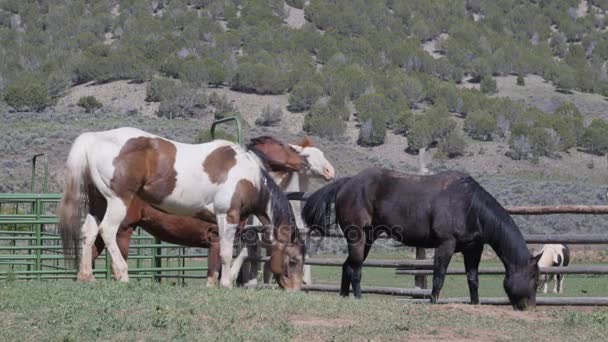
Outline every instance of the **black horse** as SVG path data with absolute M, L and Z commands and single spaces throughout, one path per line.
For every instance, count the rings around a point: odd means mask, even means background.
M 436 303 L 443 284 L 447 268 L 454 252 L 463 252 L 472 304 L 478 304 L 478 267 L 485 242 L 490 245 L 504 264 L 506 275 L 503 286 L 514 309 L 522 310 L 536 305 L 536 289 L 539 279 L 539 269 L 537 262 L 540 256 L 534 257 L 528 249 L 520 231 L 505 209 L 469 175 L 457 172 L 444 172 L 429 176 L 410 175 L 378 168 L 369 168 L 352 177 L 341 178 L 313 193 L 307 201 L 302 212 L 302 217 L 311 230 L 327 231 L 325 216 L 330 214 L 331 203 L 335 201 L 336 218 L 343 231 L 348 244 L 349 255 L 343 266 L 341 296 L 348 296 L 351 283 L 356 298 L 362 297 L 360 284 L 362 265 L 379 234 L 383 232 L 408 246 L 435 248 L 431 302 Z

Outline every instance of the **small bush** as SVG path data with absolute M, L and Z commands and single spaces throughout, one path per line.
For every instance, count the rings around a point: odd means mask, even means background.
M 174 80 L 162 77 L 154 77 L 146 87 L 146 96 L 145 101 L 152 102 L 159 102 L 165 99 L 172 98 L 178 95 L 175 93 L 176 87 L 176 83 Z
M 524 72 L 520 71 L 517 76 L 516 85 L 521 86 L 525 86 Z
M 41 111 L 52 103 L 51 99 L 48 95 L 48 91 L 46 87 L 39 83 L 35 82 L 21 82 L 21 83 L 8 87 L 4 95 L 4 99 L 6 103 L 14 108 L 18 111 Z
M 497 129 L 497 120 L 489 113 L 485 112 L 481 110 L 476 110 L 467 116 L 465 120 L 464 125 L 465 129 L 472 138 L 478 140 L 484 141 L 488 141 L 492 140 L 492 135 Z
M 454 131 L 447 136 L 445 140 L 438 144 L 438 148 L 441 152 L 445 154 L 449 158 L 454 158 L 463 155 L 466 147 L 466 143 L 462 136 Z
M 336 110 L 328 105 L 324 104 L 318 104 L 313 106 L 308 114 L 306 115 L 304 123 L 304 130 L 310 133 L 323 137 L 334 139 L 341 137 L 344 133 L 346 128 L 346 124 L 342 118 L 336 112 L 340 113 L 340 110 Z
M 80 98 L 77 104 L 77 105 L 85 109 L 85 112 L 90 113 L 92 113 L 103 106 L 101 102 L 97 100 L 94 96 L 84 96 Z
M 300 82 L 296 84 L 290 94 L 289 101 L 289 110 L 295 112 L 300 112 L 304 111 L 309 110 L 312 105 L 323 95 L 323 88 L 314 82 L 306 80 Z
M 238 113 L 238 109 L 229 101 L 226 95 L 221 96 L 215 92 L 212 92 L 208 99 L 208 105 L 212 107 L 213 114 L 215 119 L 221 119 L 226 117 L 233 116 Z
M 386 134 L 386 115 L 381 112 L 371 112 L 359 117 L 360 125 L 359 135 L 357 143 L 362 146 L 375 146 L 383 144 Z
M 492 94 L 497 92 L 497 83 L 491 76 L 487 75 L 481 79 L 480 89 L 483 93 L 488 94 Z
M 411 111 L 408 107 L 400 111 L 392 127 L 394 132 L 394 133 L 398 134 L 407 135 L 411 128 L 413 123 L 414 117 Z
M 263 110 L 260 117 L 255 120 L 255 124 L 261 126 L 274 126 L 278 124 L 281 120 L 283 116 L 283 111 L 279 107 L 273 108 L 268 104 Z
M 407 137 L 408 139 L 408 149 L 412 150 L 417 152 L 419 149 L 426 148 L 430 145 L 433 140 L 433 135 L 432 137 L 433 130 L 430 123 L 422 117 L 416 117 L 413 121 L 413 123 Z
M 201 117 L 208 113 L 204 110 L 207 104 L 207 99 L 204 93 L 197 89 L 181 86 L 176 89 L 176 95 L 173 97 L 163 99 L 160 103 L 157 113 L 158 117 L 165 117 L 171 119 L 181 117 Z
M 277 69 L 258 63 L 254 64 L 245 62 L 239 65 L 231 82 L 231 89 L 239 91 L 250 92 L 254 92 L 260 94 L 280 94 L 284 92 L 286 88 L 286 80 L 283 74 Z
M 286 3 L 290 6 L 300 9 L 303 9 L 305 4 L 305 1 L 303 0 L 286 0 Z
M 608 124 L 606 121 L 599 119 L 594 119 L 586 129 L 582 139 L 582 144 L 585 149 L 589 152 L 595 154 L 601 155 L 608 152 Z
M 515 160 L 530 159 L 534 158 L 533 154 L 532 145 L 529 138 L 524 135 L 515 135 L 511 137 L 509 143 L 510 151 L 506 154 L 510 157 Z

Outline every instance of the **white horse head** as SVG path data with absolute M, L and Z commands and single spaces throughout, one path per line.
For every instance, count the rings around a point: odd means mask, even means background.
M 323 152 L 319 149 L 313 146 L 310 138 L 306 136 L 300 144 L 289 144 L 294 149 L 301 155 L 306 158 L 310 165 L 310 168 L 306 171 L 306 175 L 313 177 L 321 177 L 328 181 L 335 179 L 335 170 L 331 163 L 326 159 Z

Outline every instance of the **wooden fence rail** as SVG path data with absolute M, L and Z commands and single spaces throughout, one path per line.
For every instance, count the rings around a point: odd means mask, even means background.
M 608 274 L 608 266 L 570 265 L 566 267 L 548 267 L 540 269 L 541 273 L 548 274 Z M 397 269 L 395 274 L 402 275 L 433 275 L 432 264 L 430 268 L 402 269 Z M 504 267 L 481 267 L 479 270 L 479 274 L 488 275 L 500 275 L 505 273 Z M 464 268 L 448 268 L 447 273 L 449 275 L 463 275 L 467 273 Z

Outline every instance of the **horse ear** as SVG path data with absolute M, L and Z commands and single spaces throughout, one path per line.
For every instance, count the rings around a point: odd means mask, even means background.
M 302 146 L 294 144 L 289 144 L 289 146 L 297 152 L 300 153 L 302 152 L 303 148 Z
M 312 147 L 313 145 L 311 138 L 309 136 L 305 136 L 301 143 L 299 145 L 304 148 L 307 147 Z

